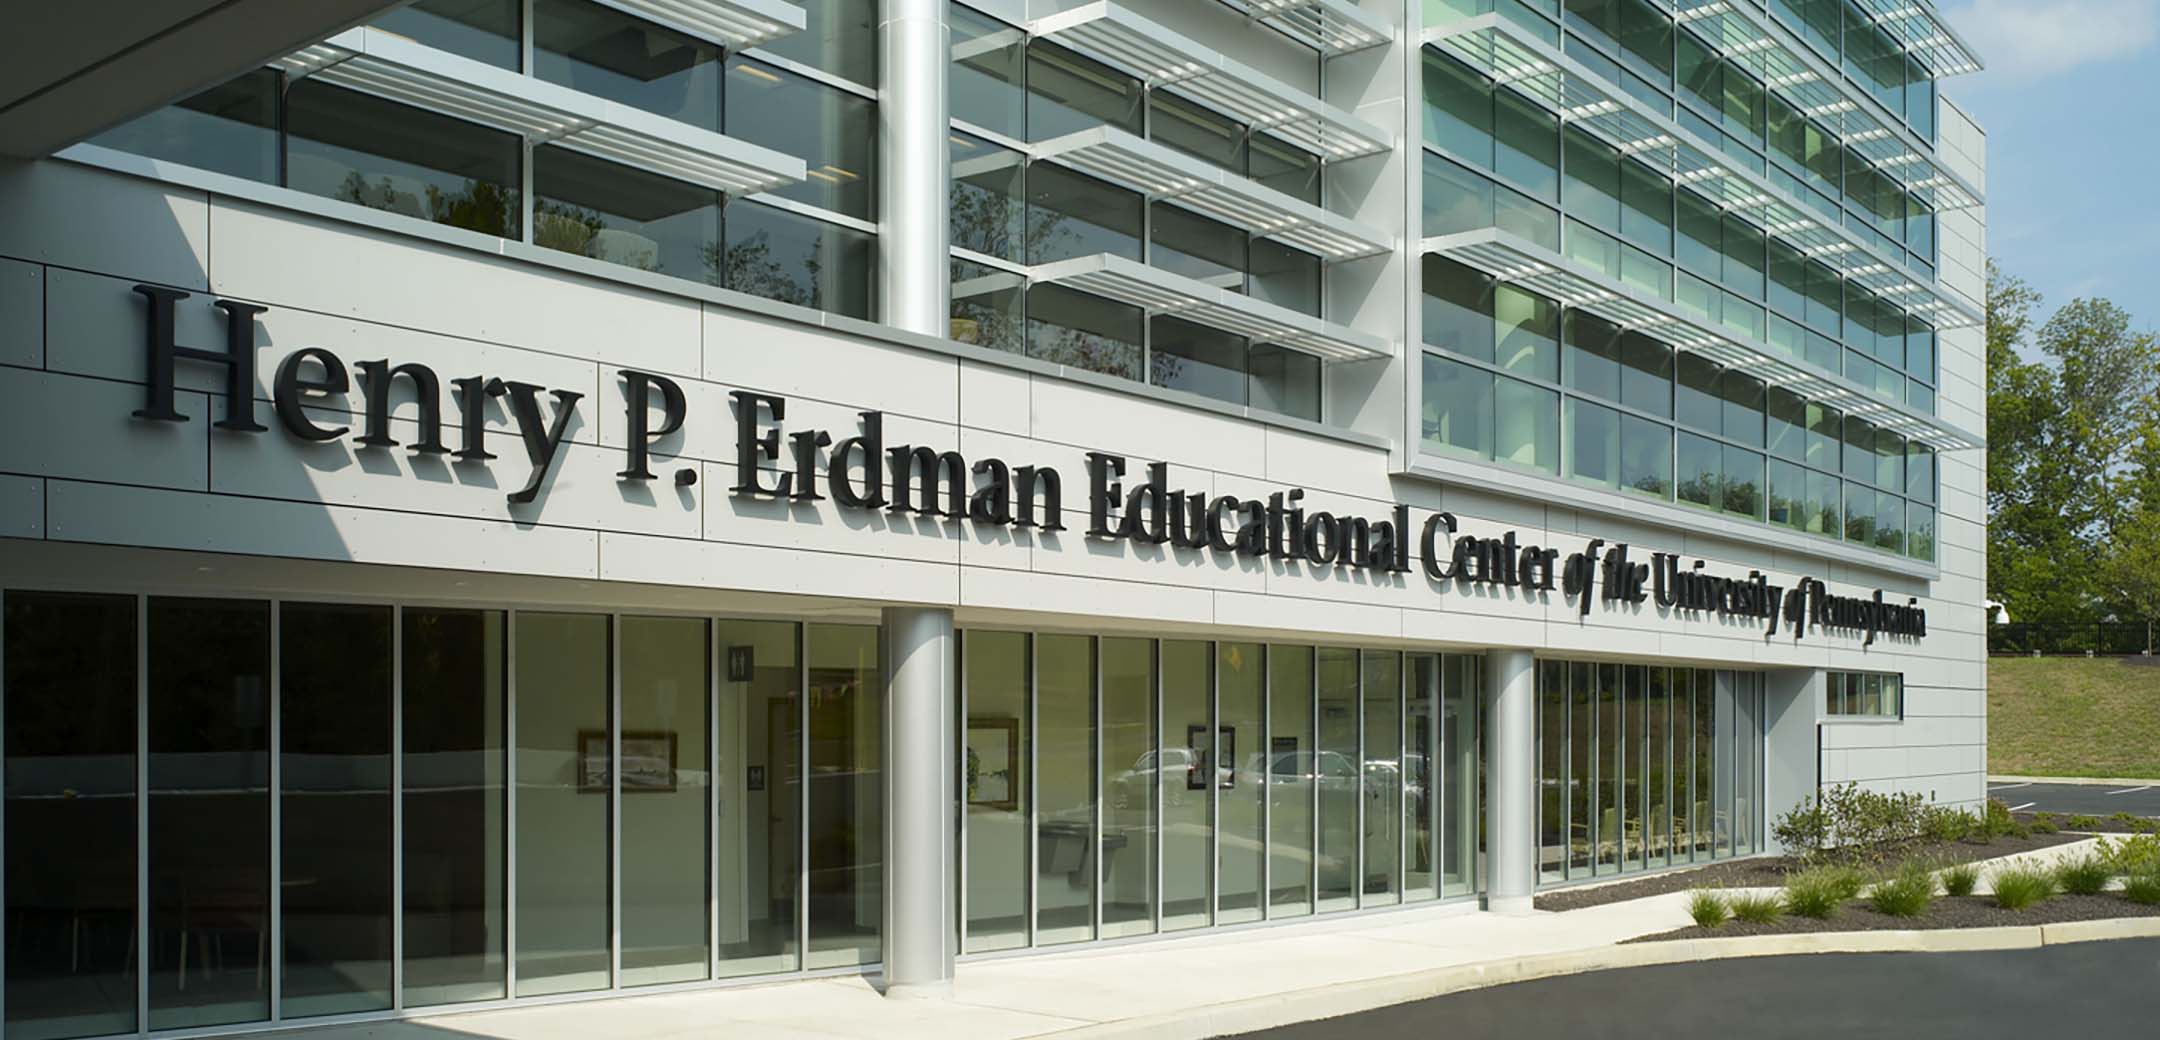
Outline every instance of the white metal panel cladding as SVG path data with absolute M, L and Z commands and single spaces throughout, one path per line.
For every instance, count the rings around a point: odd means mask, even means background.
M 804 30 L 807 17 L 800 7 L 782 0 L 595 0 L 602 4 L 659 24 L 717 43 L 731 51 L 753 47 Z
M 1358 7 L 1354 0 L 1223 0 L 1231 7 L 1330 57 L 1387 44 L 1393 36 L 1393 26 L 1381 16 Z
M 1076 132 L 1034 146 L 1034 157 L 1053 161 L 1141 192 L 1152 200 L 1167 199 L 1257 235 L 1304 249 L 1334 262 L 1393 251 L 1395 239 L 1324 209 L 1121 130 L 1105 126 Z
M 430 48 L 376 29 L 360 27 L 298 52 L 275 63 L 294 77 L 305 76 L 517 133 L 538 142 L 555 144 L 738 196 L 763 192 L 805 179 L 804 160 L 624 105 Z
M 1347 159 L 1390 150 L 1397 140 L 1391 132 L 1139 16 L 1108 0 L 1100 0 L 1033 20 L 1028 26 L 1031 36 L 1053 39 L 1139 76 L 1150 88 L 1167 86 L 1209 108 L 1331 160 Z
M 1959 295 L 1940 290 L 1931 279 L 1906 269 L 1902 258 L 1892 258 L 1834 220 L 1827 220 L 1760 173 L 1728 160 L 1714 147 L 1503 16 L 1491 13 L 1428 31 L 1427 40 L 1558 115 L 1564 123 L 1583 127 L 1621 151 L 1670 173 L 1674 180 L 1795 247 L 1803 255 L 1832 267 L 1843 277 L 1945 328 L 1977 326 L 1983 321 L 1978 309 Z
M 1389 341 L 1378 336 L 1354 330 L 1115 255 L 1102 254 L 1038 265 L 1031 270 L 1030 281 L 1067 286 L 1142 308 L 1152 314 L 1170 314 L 1263 343 L 1288 347 L 1336 362 L 1392 357 Z
M 1669 302 L 1613 280 L 1590 268 L 1499 229 L 1481 229 L 1426 239 L 1422 251 L 1474 267 L 1501 281 L 1524 286 L 1572 308 L 1581 309 L 1631 330 L 1641 331 L 1764 381 L 1769 386 L 1785 388 L 1880 426 L 1924 441 L 1942 451 L 1985 447 L 1984 439 L 1790 358 L 1767 345 L 1751 342 L 1682 312 Z

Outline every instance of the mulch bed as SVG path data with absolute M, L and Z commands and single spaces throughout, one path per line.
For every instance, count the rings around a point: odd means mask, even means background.
M 1720 862 L 1697 868 L 1648 875 L 1635 880 L 1551 892 L 1535 897 L 1534 905 L 1538 910 L 1567 911 L 1699 888 L 1782 887 L 1786 873 L 1799 867 L 1788 857 L 1759 857 Z M 2084 839 L 2084 834 L 2058 833 L 2025 837 L 2003 836 L 1986 843 L 1915 841 L 1885 852 L 1880 862 L 1894 863 L 1917 856 L 1948 864 L 2023 854 Z
M 2078 921 L 2160 916 L 2160 905 L 2140 905 L 2115 894 L 2095 895 L 2059 895 L 2020 910 L 2006 910 L 1995 905 L 1991 896 L 1940 897 L 1920 917 L 1900 918 L 1877 913 L 1862 900 L 1849 901 L 1840 913 L 1826 920 L 1787 916 L 1765 925 L 1732 920 L 1712 930 L 1693 925 L 1667 932 L 1633 939 L 1628 942 L 1650 942 L 1688 939 L 1832 932 L 1892 930 L 1928 930 L 2052 924 Z

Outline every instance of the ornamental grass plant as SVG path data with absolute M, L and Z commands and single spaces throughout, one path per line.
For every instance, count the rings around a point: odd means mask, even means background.
M 1998 870 L 1993 876 L 1992 886 L 1998 907 L 2011 910 L 2020 910 L 2046 900 L 2056 894 L 2055 879 L 2050 871 L 2022 862 Z
M 1688 905 L 1689 914 L 1697 926 L 1707 929 L 1714 929 L 1724 924 L 1731 915 L 1731 910 L 1723 897 L 1715 892 L 1707 890 L 1696 890 L 1691 894 Z
M 1870 903 L 1877 912 L 1893 917 L 1906 918 L 1919 917 L 1933 902 L 1937 889 L 1934 875 L 1928 864 L 1916 860 L 1904 862 L 1891 877 L 1877 882 L 1870 891 L 1868 897 Z
M 1980 876 L 1979 866 L 1969 862 L 1948 866 L 1941 872 L 1940 877 L 1944 891 L 1948 896 L 1959 897 L 1969 896 L 1975 893 Z
M 1784 913 L 1784 902 L 1779 896 L 1770 894 L 1744 893 L 1734 895 L 1727 900 L 1727 905 L 1733 919 L 1750 924 L 1773 924 Z

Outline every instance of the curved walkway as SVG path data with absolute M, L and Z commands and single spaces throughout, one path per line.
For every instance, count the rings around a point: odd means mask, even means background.
M 1505 985 L 1244 1035 L 1252 1040 L 1368 1040 L 1385 1037 L 1505 1038 L 1588 1037 L 1663 1040 L 1801 1037 L 1812 1039 L 1873 1037 L 2043 1038 L 2062 1035 L 2066 1028 L 2081 1036 L 2149 1036 L 2160 1009 L 2160 939 L 2131 939 L 2016 950 L 1942 954 L 1887 953 L 1786 956 L 1627 968 Z

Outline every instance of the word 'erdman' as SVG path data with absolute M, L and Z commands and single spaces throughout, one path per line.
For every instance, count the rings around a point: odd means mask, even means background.
M 1804 577 L 1788 590 L 1756 570 L 1743 579 L 1706 573 L 1703 559 L 1684 566 L 1681 555 L 1652 551 L 1646 564 L 1631 557 L 1631 546 L 1592 539 L 1580 553 L 1520 542 L 1514 530 L 1492 538 L 1459 533 L 1457 518 L 1446 511 L 1429 514 L 1413 533 L 1411 506 L 1396 503 L 1385 518 L 1340 515 L 1304 506 L 1305 490 L 1291 487 L 1254 499 L 1172 488 L 1168 463 L 1152 462 L 1138 480 L 1124 455 L 1087 453 L 1087 537 L 1298 563 L 1318 572 L 1347 568 L 1385 574 L 1423 573 L 1428 580 L 1562 593 L 1587 617 L 1593 599 L 1765 622 L 1767 638 L 1785 624 L 1797 640 L 1811 626 L 1917 638 L 1926 635 L 1926 615 L 1915 599 L 1890 604 L 1879 589 L 1868 599 L 1833 596 L 1824 582 Z M 787 400 L 777 395 L 735 390 L 737 496 L 816 502 L 829 497 L 840 507 L 1052 532 L 1063 531 L 1063 480 L 1056 469 L 907 444 L 887 444 L 881 411 L 858 413 L 859 431 L 837 440 L 825 429 L 783 431 Z M 511 503 L 533 502 L 572 424 L 581 393 L 477 375 L 454 379 L 459 447 L 454 451 L 443 442 L 442 381 L 424 364 L 358 361 L 363 401 L 359 447 L 379 451 L 399 446 L 391 436 L 392 386 L 404 379 L 417 412 L 417 435 L 407 450 L 477 464 L 496 458 L 485 450 L 488 400 L 502 398 L 528 456 L 531 472 Z M 228 335 L 223 351 L 180 347 L 175 342 L 175 304 L 189 293 L 136 285 L 149 304 L 147 403 L 133 414 L 148 421 L 187 421 L 175 407 L 175 366 L 182 360 L 224 367 L 227 399 L 220 429 L 259 434 L 268 429 L 254 418 L 255 357 L 253 319 L 268 308 L 229 300 L 212 301 L 226 316 Z M 304 408 L 350 393 L 353 378 L 344 362 L 324 347 L 309 346 L 286 355 L 272 379 L 272 410 L 289 435 L 315 443 L 341 438 L 349 428 L 324 425 Z M 624 481 L 648 481 L 654 443 L 683 429 L 688 399 L 680 385 L 663 375 L 621 369 L 626 415 Z M 674 476 L 678 485 L 694 484 L 697 470 L 684 467 Z M 554 398 L 553 417 L 542 415 L 541 394 Z

